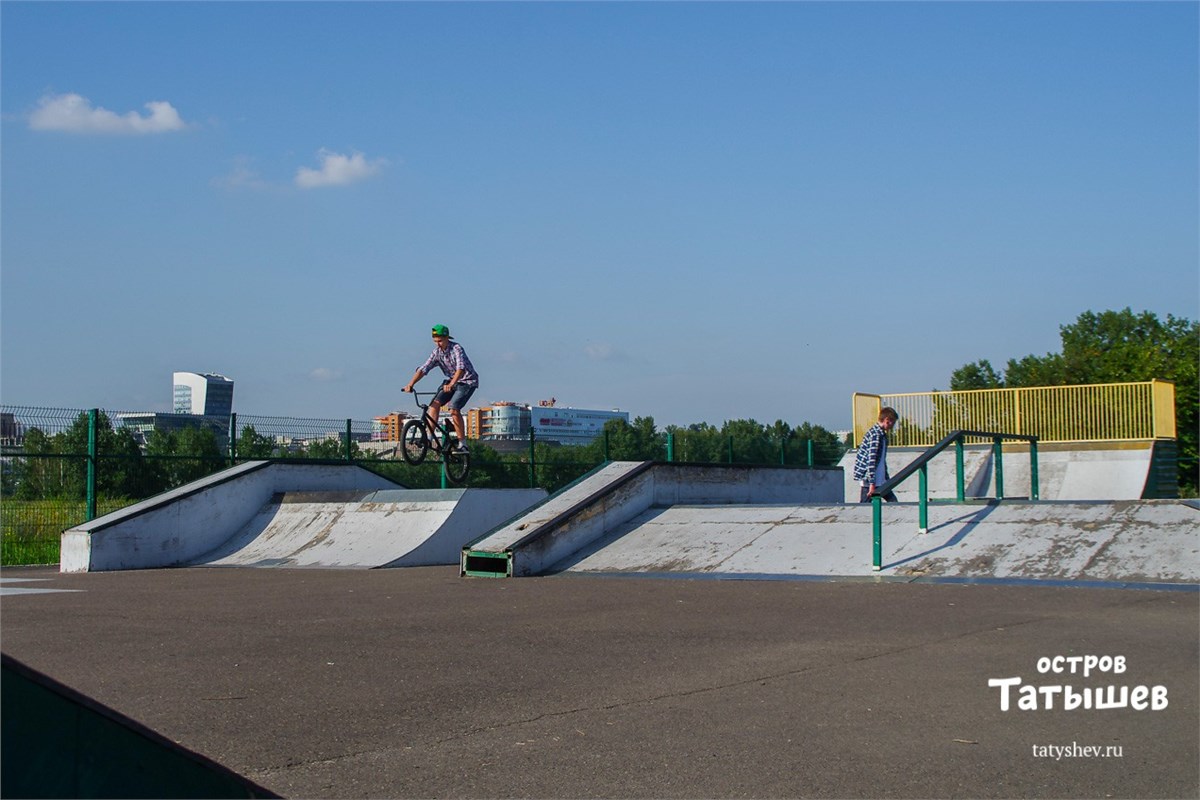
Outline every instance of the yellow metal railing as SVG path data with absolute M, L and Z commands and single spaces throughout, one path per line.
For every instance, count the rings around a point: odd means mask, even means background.
M 1036 437 L 1043 442 L 1090 442 L 1171 439 L 1176 437 L 1174 383 L 1154 380 L 1148 382 L 874 395 L 856 393 L 853 398 L 854 444 L 858 443 L 867 429 L 876 422 L 881 407 L 890 406 L 898 412 L 900 422 L 889 438 L 893 446 L 931 446 L 955 429 L 995 431 Z

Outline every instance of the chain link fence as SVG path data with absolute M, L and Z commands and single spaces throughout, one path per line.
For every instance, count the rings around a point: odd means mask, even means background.
M 0 565 L 57 564 L 61 531 L 244 461 L 264 459 L 293 459 L 311 463 L 354 463 L 411 489 L 446 487 L 440 461 L 431 460 L 417 467 L 407 464 L 374 421 L 235 415 L 229 417 L 14 406 L 0 406 Z M 560 489 L 607 460 L 654 460 L 808 466 L 836 465 L 846 447 L 830 432 L 810 426 L 769 430 L 753 422 L 737 421 L 719 429 L 706 425 L 656 430 L 652 420 L 639 419 L 633 424 L 613 420 L 592 444 L 567 446 L 529 436 L 528 440 L 473 442 L 467 487 Z

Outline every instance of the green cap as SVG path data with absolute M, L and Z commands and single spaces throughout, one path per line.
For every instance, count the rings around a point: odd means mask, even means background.
M 451 338 L 449 328 L 444 325 L 438 324 L 432 326 L 432 335 L 437 336 Z

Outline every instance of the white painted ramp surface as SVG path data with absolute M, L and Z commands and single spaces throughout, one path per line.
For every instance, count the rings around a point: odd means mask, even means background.
M 277 494 L 222 546 L 188 564 L 198 566 L 363 568 L 458 564 L 462 546 L 470 539 L 512 517 L 545 497 L 544 490 L 449 489 L 445 490 L 389 490 L 345 493 L 307 492 Z
M 1195 505 L 1176 501 L 1141 501 L 1081 503 L 1012 502 L 984 505 L 935 504 L 929 508 L 929 534 L 917 534 L 918 506 L 905 504 L 884 506 L 883 570 L 872 569 L 872 519 L 869 505 L 751 506 L 675 506 L 651 508 L 554 566 L 554 570 L 580 572 L 693 573 L 775 576 L 937 576 L 1138 582 L 1200 582 L 1200 512 Z

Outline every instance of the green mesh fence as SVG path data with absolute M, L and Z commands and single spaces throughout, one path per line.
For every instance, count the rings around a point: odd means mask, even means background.
M 89 496 L 98 516 L 185 484 L 246 460 L 271 459 L 356 463 L 408 488 L 445 487 L 441 464 L 434 453 L 420 466 L 407 465 L 371 420 L 240 415 L 229 417 L 97 410 L 93 433 L 88 410 L 0 405 L 0 519 L 2 523 L 1 564 L 57 564 L 61 531 L 89 520 Z M 840 459 L 845 447 L 829 432 L 808 425 L 796 430 L 771 430 L 750 421 L 728 423 L 721 429 L 703 425 L 659 431 L 642 419 L 633 424 L 612 421 L 602 437 L 586 445 L 561 446 L 549 441 L 471 442 L 471 471 L 465 486 L 481 488 L 543 488 L 553 493 L 607 460 L 662 460 L 798 466 L 830 466 Z M 94 494 L 89 495 L 89 460 L 94 470 Z

